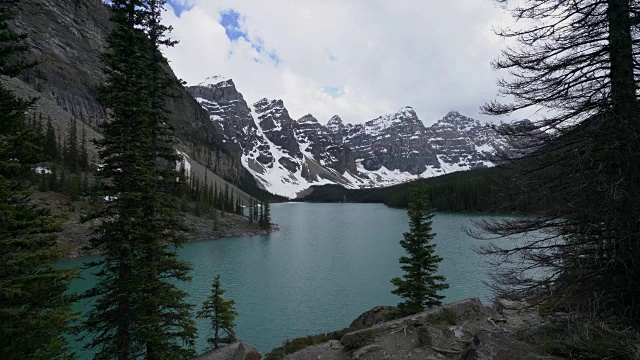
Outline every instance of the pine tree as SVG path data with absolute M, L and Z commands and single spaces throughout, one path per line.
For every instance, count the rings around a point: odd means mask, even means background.
M 82 175 L 79 167 L 77 167 L 75 172 L 73 176 L 72 176 L 70 180 L 69 193 L 70 196 L 72 201 L 77 201 L 82 192 Z
M 213 213 L 214 231 L 218 231 L 219 229 L 219 214 L 217 209 L 215 208 L 213 208 Z
M 202 306 L 202 310 L 197 313 L 196 317 L 201 318 L 210 319 L 213 336 L 207 340 L 216 350 L 223 344 L 228 344 L 236 342 L 236 336 L 234 331 L 236 312 L 234 308 L 234 300 L 224 300 L 222 296 L 226 292 L 221 288 L 220 275 L 216 275 L 212 287 L 212 293 L 205 301 Z
M 64 165 L 70 170 L 75 171 L 78 164 L 78 156 L 77 131 L 77 123 L 74 118 L 69 131 L 68 137 L 65 143 Z
M 226 191 L 224 194 L 221 187 L 220 191 L 220 195 L 219 193 L 218 199 L 220 199 L 220 203 L 221 217 L 224 217 L 225 215 L 225 209 L 227 205 L 227 200 Z
M 177 283 L 188 280 L 189 264 L 178 260 L 176 250 L 185 242 L 178 232 L 184 228 L 175 208 L 179 203 L 174 196 L 182 186 L 176 179 L 181 179 L 174 166 L 180 159 L 173 148 L 174 138 L 164 107 L 172 81 L 165 71 L 168 65 L 159 50 L 159 46 L 170 46 L 174 43 L 164 38 L 168 29 L 159 22 L 165 2 L 160 0 L 111 0 L 113 30 L 108 39 L 108 49 L 103 58 L 107 80 L 101 92 L 101 103 L 111 110 L 112 119 L 103 125 L 104 139 L 98 141 L 100 160 L 106 166 L 97 174 L 104 179 L 99 197 L 109 196 L 110 200 L 93 217 L 103 219 L 90 243 L 105 254 L 102 259 L 87 265 L 97 269 L 98 285 L 84 295 L 97 298 L 84 324 L 84 330 L 95 335 L 86 347 L 98 350 L 95 359 L 188 359 L 192 356 L 196 328 L 191 317 L 191 306 L 185 302 L 186 293 L 178 289 Z
M 232 206 L 230 206 L 231 199 L 230 194 L 231 196 L 229 189 L 229 184 L 227 183 L 225 183 L 224 194 L 224 206 L 225 210 L 230 211 L 232 210 Z
M 259 222 L 259 216 L 258 211 L 259 213 L 258 206 L 258 202 L 256 201 L 254 201 L 253 210 L 253 218 L 255 222 Z
M 253 212 L 254 206 L 254 201 L 252 198 L 250 201 L 250 205 L 248 208 L 248 214 L 249 224 L 253 224 L 254 220 L 254 210 Z
M 81 169 L 86 171 L 88 168 L 89 159 L 88 152 L 88 148 L 86 128 L 83 126 L 80 144 L 79 149 L 78 162 Z
M 47 187 L 50 191 L 54 191 L 58 190 L 57 168 L 57 164 L 53 163 L 51 167 L 51 174 L 49 174 L 48 181 L 49 183 Z
M 214 182 L 213 193 L 213 199 L 214 207 L 215 209 L 219 209 L 219 201 L 217 184 L 218 183 Z
M 43 192 L 47 192 L 48 190 L 48 175 L 45 171 L 41 171 L 39 174 L 39 186 L 38 191 Z
M 56 233 L 59 229 L 56 219 L 47 211 L 32 204 L 26 181 L 33 173 L 33 166 L 47 158 L 43 150 L 46 138 L 35 129 L 28 127 L 26 112 L 35 102 L 22 100 L 0 82 L 0 211 L 1 217 L 0 240 L 0 351 L 3 359 L 12 360 L 28 359 L 33 360 L 61 359 L 70 357 L 67 342 L 64 335 L 75 316 L 71 310 L 72 299 L 66 294 L 70 280 L 77 276 L 75 270 L 55 269 L 51 266 L 61 258 L 56 245 Z M 20 5 L 17 0 L 0 1 L 0 76 L 13 77 L 34 65 L 24 60 L 27 47 L 26 36 L 15 32 L 8 24 L 14 17 L 14 12 Z
M 208 197 L 208 190 L 209 186 L 208 179 L 208 169 L 209 168 L 205 167 L 204 178 L 204 189 L 205 199 L 209 198 Z
M 488 246 L 482 251 L 492 257 L 494 288 L 499 295 L 586 313 L 589 317 L 601 315 L 608 319 L 613 313 L 637 324 L 640 320 L 640 205 L 640 121 L 638 59 L 640 2 L 628 0 L 544 0 L 524 0 L 513 6 L 512 14 L 519 26 L 510 26 L 498 32 L 502 37 L 515 40 L 514 44 L 503 51 L 493 65 L 508 76 L 499 82 L 501 100 L 486 104 L 482 110 L 489 115 L 509 116 L 516 112 L 545 109 L 544 114 L 529 124 L 515 123 L 498 127 L 499 132 L 515 139 L 519 149 L 517 158 L 504 163 L 509 174 L 494 187 L 501 193 L 507 191 L 508 207 L 519 210 L 532 203 L 545 205 L 536 210 L 536 216 L 485 222 L 482 226 L 487 238 L 517 238 L 516 245 Z
M 56 153 L 57 155 L 56 162 L 61 165 L 63 165 L 64 157 L 64 150 L 65 148 L 64 141 L 62 138 L 60 133 L 58 133 L 56 139 L 57 149 Z
M 262 227 L 267 230 L 271 230 L 272 224 L 271 225 L 270 208 L 270 204 L 268 199 L 265 201 L 263 205 L 264 209 L 264 212 L 262 220 Z
M 260 207 L 259 208 L 259 214 L 258 223 L 260 227 L 264 228 L 265 221 L 264 220 L 264 203 L 261 203 Z
M 55 128 L 54 130 L 50 117 L 47 122 L 46 137 L 45 141 L 44 150 L 45 154 L 50 157 L 51 160 L 56 161 L 58 160 L 57 147 L 56 137 L 55 132 Z
M 209 183 L 209 197 L 207 200 L 207 204 L 209 204 L 209 208 L 213 208 L 212 209 L 215 207 L 215 203 L 213 200 L 215 195 L 213 193 L 213 184 L 211 183 Z
M 67 185 L 66 172 L 64 167 L 61 168 L 59 183 L 58 181 L 57 189 L 61 192 L 66 192 L 67 190 Z
M 404 233 L 404 238 L 400 243 L 408 255 L 400 257 L 401 267 L 405 274 L 400 278 L 395 278 L 391 280 L 396 289 L 391 291 L 405 300 L 397 305 L 399 313 L 406 315 L 417 313 L 441 304 L 440 300 L 445 297 L 437 293 L 449 287 L 443 276 L 436 275 L 439 263 L 443 260 L 435 252 L 435 246 L 432 242 L 435 236 L 432 230 L 432 219 L 434 215 L 433 211 L 428 209 L 426 191 L 422 186 L 412 190 L 408 212 L 410 228 L 409 232 Z

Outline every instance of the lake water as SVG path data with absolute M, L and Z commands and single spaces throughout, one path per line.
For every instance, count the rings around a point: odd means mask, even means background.
M 404 252 L 398 243 L 409 226 L 406 211 L 388 208 L 378 204 L 318 204 L 286 203 L 272 205 L 272 222 L 279 224 L 280 231 L 264 236 L 238 237 L 190 243 L 180 250 L 180 256 L 193 264 L 192 282 L 185 285 L 191 303 L 200 304 L 209 295 L 211 281 L 216 274 L 220 274 L 226 298 L 235 300 L 238 313 L 236 330 L 239 338 L 266 352 L 279 345 L 286 339 L 342 329 L 363 312 L 377 305 L 394 305 L 400 300 L 389 292 L 393 289 L 389 279 L 401 275 L 398 259 Z M 482 283 L 487 279 L 488 266 L 484 258 L 473 251 L 480 244 L 464 232 L 464 227 L 473 227 L 473 222 L 488 217 L 484 215 L 438 213 L 434 219 L 434 229 L 436 233 L 437 253 L 444 259 L 440 265 L 440 273 L 446 277 L 451 287 L 444 292 L 446 303 L 477 296 L 486 304 L 492 297 L 491 291 Z M 198 350 L 206 348 L 207 320 L 198 322 L 199 333 Z M 84 274 L 87 279 L 74 282 L 72 290 L 81 291 L 91 286 L 94 280 L 89 274 Z M 89 258 L 64 260 L 61 266 L 79 266 Z M 80 309 L 88 304 L 77 304 Z

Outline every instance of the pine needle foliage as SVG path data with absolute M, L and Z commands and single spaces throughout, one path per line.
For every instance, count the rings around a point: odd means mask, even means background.
M 84 323 L 84 328 L 91 336 L 87 348 L 96 349 L 96 359 L 188 359 L 192 357 L 196 330 L 191 315 L 192 305 L 185 302 L 186 293 L 178 288 L 176 283 L 189 280 L 190 265 L 178 259 L 176 251 L 184 242 L 184 238 L 179 235 L 184 226 L 176 208 L 182 187 L 180 173 L 175 169 L 180 160 L 174 148 L 173 130 L 169 124 L 165 103 L 174 84 L 167 73 L 168 64 L 159 51 L 160 47 L 174 45 L 166 36 L 169 28 L 161 24 L 161 14 L 166 1 L 154 0 L 115 0 L 111 2 L 113 30 L 108 39 L 108 49 L 103 58 L 107 80 L 101 92 L 101 103 L 110 111 L 111 119 L 103 125 L 104 139 L 97 142 L 100 160 L 105 166 L 97 173 L 103 185 L 98 196 L 106 200 L 105 205 L 91 216 L 102 220 L 90 245 L 105 254 L 102 260 L 86 265 L 96 270 L 99 281 L 85 296 L 95 298 L 95 304 Z
M 52 265 L 61 258 L 56 242 L 59 223 L 47 210 L 35 206 L 30 199 L 29 180 L 33 174 L 35 164 L 47 159 L 43 150 L 44 136 L 28 125 L 26 113 L 35 101 L 21 99 L 0 83 L 0 353 L 3 359 L 14 360 L 30 359 L 39 360 L 72 358 L 64 336 L 70 323 L 77 316 L 71 311 L 72 297 L 65 294 L 71 280 L 78 276 L 74 269 L 54 269 Z M 16 76 L 34 65 L 25 61 L 23 54 L 27 49 L 26 36 L 16 32 L 8 25 L 20 3 L 15 0 L 1 0 L 0 5 L 0 76 Z
M 213 336 L 207 340 L 215 349 L 219 348 L 222 344 L 230 344 L 237 341 L 234 329 L 237 313 L 234 308 L 234 300 L 224 300 L 222 296 L 226 292 L 221 288 L 220 275 L 216 275 L 212 287 L 212 293 L 204 302 L 200 311 L 195 315 L 200 318 L 210 319 Z
M 408 211 L 410 230 L 404 234 L 404 238 L 400 243 L 406 252 L 406 256 L 402 256 L 399 261 L 404 272 L 403 277 L 397 277 L 391 280 L 396 289 L 391 292 L 405 300 L 397 305 L 400 314 L 407 315 L 421 312 L 432 307 L 440 305 L 444 296 L 437 293 L 449 287 L 443 276 L 437 275 L 438 265 L 442 260 L 435 252 L 436 246 L 433 242 L 435 235 L 432 229 L 432 220 L 435 213 L 428 208 L 426 192 L 423 187 L 418 187 L 412 190 Z

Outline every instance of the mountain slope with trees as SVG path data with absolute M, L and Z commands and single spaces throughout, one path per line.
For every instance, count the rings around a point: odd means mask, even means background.
M 27 114 L 34 104 L 34 99 L 27 100 L 21 99 L 4 83 L 0 83 L 0 315 L 2 325 L 0 329 L 0 352 L 4 359 L 13 360 L 29 359 L 40 360 L 67 358 L 71 355 L 67 338 L 71 323 L 77 316 L 72 310 L 73 297 L 67 293 L 71 280 L 79 276 L 75 269 L 55 269 L 54 265 L 61 257 L 55 241 L 59 226 L 58 219 L 45 209 L 34 204 L 31 197 L 30 182 L 34 165 L 52 156 L 45 152 L 46 140 L 42 133 L 30 126 Z M 0 2 L 0 76 L 7 77 L 15 76 L 36 65 L 24 59 L 23 54 L 28 48 L 26 37 L 9 26 L 9 20 L 14 18 L 18 0 Z
M 500 167 L 495 168 L 479 169 L 449 174 L 437 177 L 418 180 L 384 188 L 362 189 L 347 189 L 341 186 L 333 185 L 328 185 L 313 187 L 308 195 L 300 199 L 300 201 L 313 202 L 348 202 L 381 203 L 391 207 L 408 208 L 411 189 L 416 185 L 424 185 L 425 191 L 431 205 L 438 211 L 500 213 L 528 213 L 536 210 L 537 204 L 522 204 L 518 207 L 513 206 L 509 203 L 505 189 L 492 186 L 497 179 L 505 176 L 504 170 Z

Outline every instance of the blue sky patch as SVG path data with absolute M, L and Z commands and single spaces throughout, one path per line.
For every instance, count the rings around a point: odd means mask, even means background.
M 236 11 L 232 9 L 221 11 L 220 16 L 220 20 L 219 22 L 224 28 L 227 36 L 232 42 L 242 38 L 249 41 L 248 34 L 241 24 L 245 19 Z
M 193 5 L 182 5 L 179 1 L 175 0 L 168 0 L 167 3 L 173 8 L 174 12 L 177 17 L 180 17 L 183 12 L 191 10 L 193 7 Z
M 281 61 L 278 55 L 275 50 L 270 50 L 267 55 L 276 66 L 280 64 Z
M 274 49 L 267 49 L 262 39 L 258 37 L 254 38 L 250 37 L 245 26 L 245 17 L 235 10 L 233 9 L 228 9 L 220 12 L 220 18 L 219 23 L 225 30 L 226 35 L 231 42 L 236 42 L 242 39 L 248 42 L 257 53 L 265 57 L 254 57 L 254 61 L 257 63 L 262 63 L 267 60 L 277 67 L 280 64 L 281 60 L 277 53 Z
M 345 94 L 344 87 L 339 87 L 327 86 L 329 87 L 324 87 L 323 90 L 325 93 L 335 98 L 337 98 L 341 97 Z

